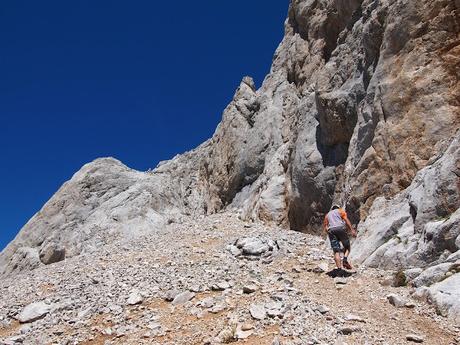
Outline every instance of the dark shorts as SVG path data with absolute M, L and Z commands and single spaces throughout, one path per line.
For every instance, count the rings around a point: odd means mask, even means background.
M 328 230 L 328 234 L 330 241 L 332 249 L 333 249 L 334 253 L 341 252 L 342 250 L 340 243 L 342 243 L 344 250 L 350 250 L 350 241 L 345 226 L 344 227 L 340 227 L 334 228 Z

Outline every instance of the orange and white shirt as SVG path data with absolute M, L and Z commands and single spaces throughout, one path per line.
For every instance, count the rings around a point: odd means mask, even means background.
M 347 219 L 347 215 L 345 211 L 341 208 L 332 210 L 325 216 L 324 221 L 324 226 L 328 229 L 336 228 L 345 226 L 346 224 L 345 220 Z

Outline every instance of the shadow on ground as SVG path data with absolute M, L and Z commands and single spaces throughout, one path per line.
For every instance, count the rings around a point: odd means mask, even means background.
M 353 273 L 354 272 L 349 272 L 343 269 L 340 269 L 336 268 L 326 273 L 329 276 L 333 278 L 340 277 L 350 277 Z

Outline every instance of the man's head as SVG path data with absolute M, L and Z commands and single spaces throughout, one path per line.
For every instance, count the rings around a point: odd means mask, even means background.
M 341 207 L 339 205 L 335 204 L 331 207 L 331 210 L 339 209 Z

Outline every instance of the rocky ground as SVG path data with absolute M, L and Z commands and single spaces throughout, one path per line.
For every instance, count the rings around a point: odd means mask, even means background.
M 0 281 L 0 344 L 212 344 L 236 342 L 247 344 L 399 344 L 423 342 L 427 344 L 458 344 L 460 328 L 437 314 L 431 306 L 411 298 L 411 287 L 389 287 L 391 272 L 359 268 L 347 278 L 334 278 L 328 275 L 334 266 L 328 245 L 323 238 L 241 221 L 233 214 L 224 213 L 168 225 L 161 231 L 128 242 L 120 241 L 101 248 L 96 253 L 82 255 Z

